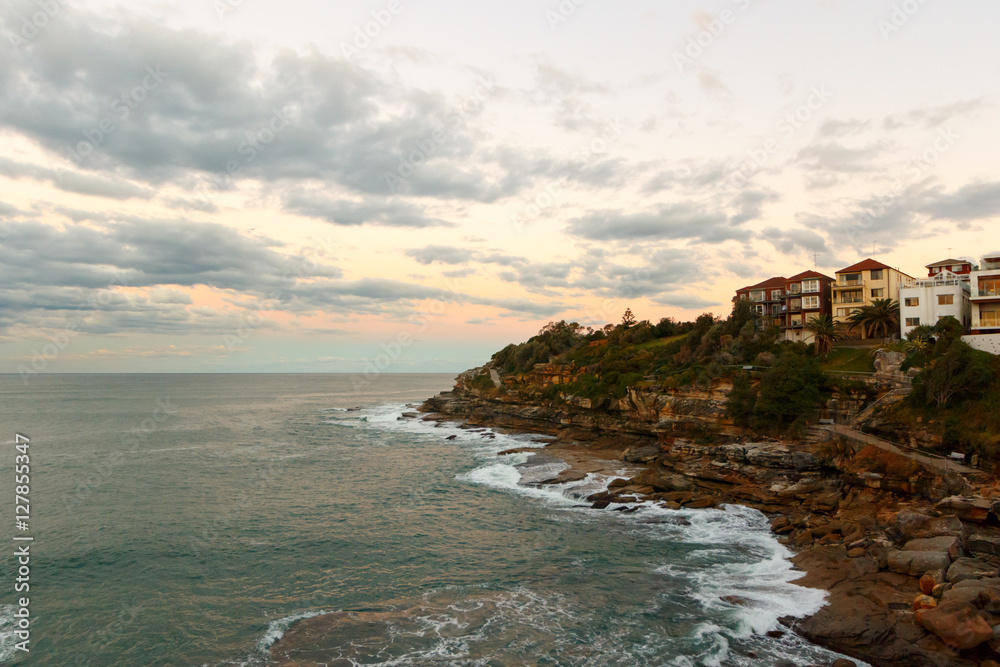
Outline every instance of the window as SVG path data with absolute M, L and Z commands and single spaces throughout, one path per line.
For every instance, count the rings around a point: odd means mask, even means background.
M 793 284 L 789 286 L 789 294 L 795 295 L 800 293 L 800 288 L 801 290 L 800 284 L 796 283 Z
M 781 306 L 779 305 L 772 305 L 772 314 L 779 314 L 781 311 Z
M 903 304 L 907 307 L 917 307 L 920 305 L 920 301 L 919 297 L 906 297 Z
M 820 292 L 819 280 L 810 280 L 808 281 L 803 281 L 802 286 L 802 292 Z
M 884 298 L 885 290 L 884 288 L 871 289 L 871 296 L 874 300 L 874 298 Z
M 777 300 L 783 297 L 783 293 L 781 290 L 775 290 L 771 292 L 771 300 Z
M 884 279 L 884 271 L 881 269 L 876 269 L 871 271 L 871 280 L 875 281 L 879 281 Z
M 808 296 L 803 298 L 802 305 L 804 309 L 819 309 L 819 296 Z
M 980 326 L 989 327 L 996 327 L 1000 326 L 1000 306 L 994 305 L 993 304 L 980 306 L 979 320 Z
M 754 309 L 756 313 L 761 315 L 764 313 L 764 309 L 763 305 L 755 305 Z
M 750 299 L 755 302 L 759 302 L 764 300 L 764 291 L 755 291 L 750 293 Z
M 954 305 L 954 294 L 939 294 L 938 297 L 938 305 Z
M 918 317 L 916 318 L 906 318 L 905 323 L 907 327 L 916 327 L 920 326 L 920 318 Z
M 860 285 L 862 281 L 862 275 L 859 273 L 852 273 L 850 274 L 844 274 L 841 278 L 841 284 L 851 286 Z
M 847 317 L 860 309 L 854 308 L 840 308 L 837 312 L 837 317 Z
M 1000 280 L 994 279 L 987 280 L 979 279 L 979 296 L 996 296 L 1000 295 Z

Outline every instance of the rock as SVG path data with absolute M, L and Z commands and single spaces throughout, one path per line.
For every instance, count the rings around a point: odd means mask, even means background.
M 594 509 L 606 509 L 610 504 L 610 500 L 599 500 L 594 502 L 591 506 Z
M 633 478 L 633 483 L 652 486 L 657 490 L 669 492 L 678 491 L 683 491 L 687 492 L 694 491 L 696 487 L 690 480 L 682 475 L 672 473 L 666 470 L 660 470 L 649 468 Z
M 797 546 L 803 547 L 812 544 L 813 540 L 811 533 L 807 531 L 803 531 L 793 539 L 793 543 Z
M 950 496 L 939 501 L 936 505 L 936 509 L 943 512 L 952 511 L 956 513 L 961 520 L 979 523 L 986 522 L 991 509 L 991 502 L 981 497 L 955 496 Z
M 967 587 L 963 588 L 952 588 L 944 592 L 941 597 L 942 601 L 957 601 L 965 604 L 969 604 L 979 609 L 992 613 L 1000 610 L 1000 593 L 997 589 L 984 587 Z
M 852 558 L 856 558 L 861 557 L 866 555 L 867 551 L 863 548 L 852 548 L 854 549 L 849 549 L 847 553 L 848 557 Z
M 770 528 L 772 532 L 778 533 L 781 529 L 789 527 L 791 523 L 788 517 L 783 516 L 779 516 L 772 520 L 770 524 Z
M 779 638 L 783 637 L 786 633 L 784 631 L 776 630 L 772 630 L 765 633 L 767 637 L 774 638 Z
M 942 583 L 934 586 L 931 595 L 937 599 L 941 599 L 944 593 L 950 588 L 951 584 Z
M 720 598 L 724 601 L 737 606 L 751 606 L 751 602 L 747 599 L 736 595 L 727 595 Z
M 915 597 L 912 606 L 913 610 L 917 611 L 935 608 L 938 603 L 933 597 L 923 594 Z
M 946 570 L 950 563 L 950 558 L 946 552 L 922 551 L 890 551 L 887 558 L 887 568 L 891 571 L 914 576 L 920 576 L 930 570 Z
M 943 536 L 932 538 L 919 538 L 908 541 L 903 548 L 904 551 L 936 551 L 947 552 L 952 559 L 958 558 L 962 555 L 961 542 L 957 536 Z
M 909 509 L 903 509 L 896 516 L 896 528 L 903 537 L 908 539 L 923 538 L 930 538 L 942 536 L 961 536 L 962 532 L 961 521 L 955 516 L 939 517 L 934 517 L 924 513 Z
M 919 579 L 919 585 L 921 590 L 924 595 L 930 595 L 933 593 L 934 587 L 942 582 L 937 581 L 936 576 L 930 573 L 926 573 Z
M 953 583 L 962 581 L 968 579 L 979 579 L 1000 576 L 1000 570 L 992 566 L 977 559 L 971 558 L 959 558 L 953 562 L 947 571 L 947 580 Z
M 711 496 L 700 496 L 702 497 L 695 498 L 684 504 L 685 509 L 694 509 L 716 507 L 718 504 L 717 500 Z
M 996 556 L 1000 556 L 1000 537 L 983 534 L 974 534 L 969 537 L 967 542 L 969 552 L 978 553 Z
M 624 451 L 622 455 L 622 459 L 627 462 L 638 463 L 645 463 L 653 460 L 660 454 L 659 445 L 648 445 L 646 446 L 629 448 Z
M 925 628 L 940 638 L 945 645 L 964 650 L 973 648 L 993 638 L 993 628 L 983 619 L 972 605 L 957 601 L 943 601 L 936 608 L 917 612 L 917 620 Z
M 856 663 L 850 660 L 846 659 L 838 659 L 833 663 L 832 667 L 857 667 Z
M 629 486 L 630 484 L 630 480 L 623 478 L 617 478 L 608 483 L 608 489 Z
M 554 477 L 538 482 L 538 485 L 552 485 L 580 481 L 587 478 L 587 473 L 570 468 L 561 472 Z
M 457 435 L 450 435 L 445 438 L 447 440 L 453 440 L 457 438 Z

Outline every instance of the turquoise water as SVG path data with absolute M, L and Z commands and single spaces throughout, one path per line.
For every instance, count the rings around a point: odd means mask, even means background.
M 322 656 L 329 664 L 766 665 L 787 657 L 801 664 L 831 662 L 831 655 L 788 634 L 777 640 L 762 635 L 781 615 L 811 612 L 822 604 L 822 594 L 793 586 L 786 553 L 769 535 L 763 515 L 743 508 L 681 512 L 647 508 L 633 514 L 589 510 L 578 500 L 607 482 L 598 478 L 543 491 L 517 482 L 547 476 L 559 465 L 533 465 L 531 455 L 495 456 L 501 450 L 532 440 L 398 419 L 406 406 L 452 386 L 451 375 L 386 375 L 359 391 L 345 375 L 53 375 L 33 378 L 26 386 L 18 376 L 0 376 L 1 501 L 11 517 L 0 536 L 12 545 L 14 433 L 31 436 L 32 638 L 30 655 L 12 652 L 13 557 L 7 555 L 0 621 L 0 656 L 11 665 L 265 665 L 269 647 L 298 619 L 324 614 L 322 635 L 277 647 L 299 658 Z M 719 598 L 732 593 L 743 598 L 738 605 Z

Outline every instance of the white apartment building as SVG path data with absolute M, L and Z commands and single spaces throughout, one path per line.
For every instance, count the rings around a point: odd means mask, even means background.
M 971 325 L 971 288 L 969 276 L 953 273 L 949 270 L 936 270 L 929 265 L 931 276 L 925 279 L 908 281 L 901 287 L 899 297 L 901 334 L 904 339 L 913 329 L 922 325 L 932 326 L 945 317 L 953 317 L 967 328 Z
M 972 302 L 971 325 L 973 335 L 1000 335 L 1000 251 L 984 256 L 978 269 L 971 273 L 971 298 Z

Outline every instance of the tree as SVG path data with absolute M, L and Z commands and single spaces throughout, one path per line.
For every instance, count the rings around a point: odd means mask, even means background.
M 849 316 L 849 329 L 854 330 L 860 328 L 865 337 L 878 338 L 889 338 L 894 332 L 899 330 L 900 316 L 900 307 L 898 302 L 890 298 L 884 299 L 875 299 L 871 305 L 864 306 Z
M 993 376 L 989 363 L 989 355 L 976 351 L 967 344 L 959 340 L 951 344 L 947 351 L 929 368 L 918 374 L 914 380 L 913 397 L 915 401 L 928 402 L 933 401 L 940 410 L 952 399 L 973 395 L 989 386 Z
M 843 338 L 842 325 L 834 320 L 829 314 L 823 314 L 816 317 L 811 318 L 804 328 L 813 334 L 815 341 L 815 351 L 818 356 L 824 356 L 830 352 L 834 343 L 837 342 Z
M 759 388 L 759 395 L 754 407 L 753 425 L 758 428 L 769 428 L 807 418 L 815 412 L 821 395 L 820 390 L 825 381 L 816 358 L 796 354 L 791 352 L 785 352 L 778 359 L 774 366 L 763 374 Z
M 726 410 L 736 426 L 744 427 L 749 425 L 757 398 L 757 393 L 748 374 L 744 372 L 735 376 L 731 392 L 727 401 Z
M 636 322 L 635 318 L 630 308 L 627 308 L 622 318 L 622 326 L 627 329 L 634 325 Z

